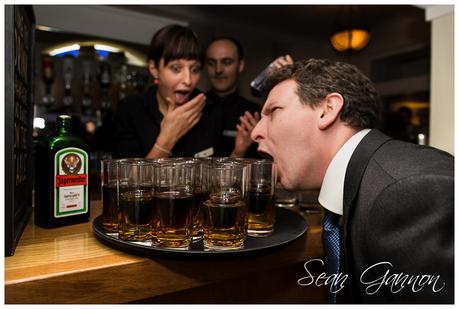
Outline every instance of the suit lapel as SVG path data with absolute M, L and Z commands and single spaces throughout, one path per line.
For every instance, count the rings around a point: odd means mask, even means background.
M 380 131 L 373 129 L 364 137 L 355 150 L 350 160 L 346 170 L 343 201 L 343 232 L 344 264 L 345 270 L 350 276 L 350 287 L 349 291 L 354 294 L 354 298 L 360 297 L 355 293 L 358 289 L 352 288 L 353 284 L 355 286 L 357 278 L 353 278 L 352 274 L 354 274 L 351 261 L 353 260 L 349 233 L 350 227 L 349 220 L 355 205 L 363 176 L 370 160 L 378 149 L 391 138 L 381 133 Z
M 349 162 L 346 172 L 344 188 L 344 195 L 343 199 L 344 207 L 344 214 L 349 211 L 350 205 L 352 204 L 356 197 L 360 187 L 360 183 L 369 162 L 376 150 L 391 138 L 381 133 L 380 131 L 373 129 L 364 137 L 355 150 Z

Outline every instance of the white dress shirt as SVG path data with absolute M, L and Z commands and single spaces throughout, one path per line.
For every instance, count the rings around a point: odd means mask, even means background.
M 352 136 L 340 149 L 335 155 L 329 165 L 326 171 L 319 195 L 318 200 L 321 205 L 328 210 L 334 213 L 341 215 L 343 214 L 343 202 L 344 186 L 346 171 L 351 157 L 360 142 L 372 129 L 363 129 Z

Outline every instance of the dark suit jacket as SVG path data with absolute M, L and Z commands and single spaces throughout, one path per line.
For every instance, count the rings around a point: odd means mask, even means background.
M 362 139 L 351 158 L 346 173 L 344 192 L 344 252 L 345 270 L 350 276 L 348 282 L 353 303 L 453 303 L 454 263 L 453 241 L 454 221 L 454 158 L 445 152 L 429 147 L 399 141 L 389 138 L 377 130 L 373 130 Z M 393 265 L 385 264 L 370 267 L 382 262 L 389 262 Z M 437 294 L 432 289 L 440 290 Z

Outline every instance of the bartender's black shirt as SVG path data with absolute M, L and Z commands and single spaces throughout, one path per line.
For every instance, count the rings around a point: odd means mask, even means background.
M 260 105 L 241 97 L 237 91 L 229 95 L 222 97 L 218 96 L 212 91 L 207 91 L 206 96 L 209 103 L 218 105 L 222 116 L 222 124 L 223 128 L 222 133 L 217 150 L 217 156 L 226 156 L 230 155 L 235 145 L 235 139 L 237 131 L 236 125 L 240 123 L 239 117 L 243 115 L 247 111 L 251 112 L 253 116 L 256 111 L 260 113 L 262 108 Z M 257 151 L 258 144 L 253 142 L 249 149 L 245 155 L 245 157 L 254 157 L 259 158 Z
M 119 103 L 115 117 L 115 128 L 114 136 L 115 144 L 113 156 L 116 158 L 145 157 L 151 150 L 160 132 L 160 126 L 163 116 L 159 110 L 156 95 L 157 87 L 151 86 L 146 93 L 129 96 L 124 99 Z M 200 121 L 183 136 L 176 144 L 171 151 L 174 157 L 185 157 L 221 155 L 229 155 L 231 151 L 226 154 L 219 147 L 223 129 L 222 116 L 223 109 L 213 101 L 207 99 Z M 196 96 L 200 91 L 195 90 L 191 97 Z

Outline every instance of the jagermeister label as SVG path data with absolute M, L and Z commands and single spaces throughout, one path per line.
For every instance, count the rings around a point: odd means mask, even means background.
M 88 154 L 83 150 L 78 148 L 70 147 L 57 151 L 54 158 L 54 173 L 55 177 L 54 192 L 54 215 L 56 218 L 88 213 Z

